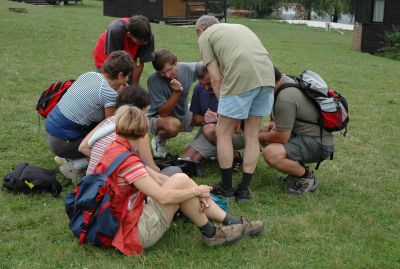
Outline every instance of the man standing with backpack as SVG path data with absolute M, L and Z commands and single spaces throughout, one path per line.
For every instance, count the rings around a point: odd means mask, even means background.
M 317 163 L 326 159 L 332 155 L 334 151 L 334 138 L 332 133 L 327 131 L 317 124 L 312 124 L 318 122 L 320 118 L 320 113 L 313 101 L 304 93 L 296 87 L 286 87 L 283 89 L 282 85 L 296 82 L 291 78 L 281 74 L 279 70 L 275 67 L 275 78 L 276 82 L 275 101 L 272 113 L 272 120 L 266 127 L 261 129 L 259 136 L 260 144 L 268 144 L 263 150 L 263 155 L 266 162 L 277 170 L 289 175 L 283 179 L 288 183 L 292 182 L 292 186 L 288 187 L 288 193 L 294 195 L 301 195 L 307 192 L 314 192 L 319 186 L 314 173 L 305 166 L 309 163 Z

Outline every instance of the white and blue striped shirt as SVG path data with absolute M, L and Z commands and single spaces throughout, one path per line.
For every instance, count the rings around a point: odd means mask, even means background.
M 89 72 L 81 75 L 73 84 L 64 95 L 57 105 L 64 116 L 75 123 L 82 125 L 90 125 L 102 121 L 105 117 L 105 108 L 109 107 L 116 106 L 117 92 L 110 86 L 108 82 L 101 73 L 93 72 Z

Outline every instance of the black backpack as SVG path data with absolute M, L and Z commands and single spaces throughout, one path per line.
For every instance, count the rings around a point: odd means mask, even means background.
M 164 159 L 161 159 L 155 160 L 155 164 L 161 169 L 163 169 L 170 166 L 175 166 L 179 167 L 182 171 L 182 172 L 186 174 L 190 177 L 202 177 L 204 176 L 204 172 L 202 163 L 197 161 L 193 161 L 188 159 L 181 158 L 177 156 L 169 155 Z
M 3 185 L 3 189 L 7 190 L 14 193 L 23 193 L 28 194 L 33 193 L 50 192 L 55 198 L 59 195 L 62 190 L 62 186 L 56 179 L 55 172 L 50 170 L 34 166 L 32 166 L 27 163 L 18 163 L 13 171 L 4 177 Z

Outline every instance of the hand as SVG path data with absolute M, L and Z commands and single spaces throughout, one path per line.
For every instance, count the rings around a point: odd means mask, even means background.
M 211 199 L 209 198 L 199 198 L 201 207 L 200 208 L 200 213 L 204 213 L 210 208 L 211 204 Z
M 125 83 L 121 85 L 117 91 L 119 93 L 123 90 L 121 89 L 125 89 L 124 88 L 129 86 L 129 84 L 127 83 Z
M 211 186 L 203 185 L 199 185 L 194 187 L 193 186 L 192 190 L 195 197 L 206 198 L 210 197 L 210 192 L 212 189 L 212 187 Z
M 275 122 L 271 121 L 270 123 L 269 121 L 268 130 L 269 131 L 270 131 L 275 128 Z
M 236 120 L 235 125 L 234 133 L 238 134 L 243 133 L 243 130 L 241 128 L 241 120 Z
M 183 92 L 183 88 L 181 84 L 178 80 L 174 79 L 173 78 L 170 82 L 170 85 L 173 90 L 177 92 L 181 92 L 179 93 Z
M 268 132 L 275 128 L 275 123 L 273 122 L 269 122 L 265 127 L 260 129 L 261 132 Z
M 218 118 L 218 114 L 217 113 L 212 111 L 209 108 L 204 115 L 204 119 L 205 123 L 208 123 L 217 122 Z

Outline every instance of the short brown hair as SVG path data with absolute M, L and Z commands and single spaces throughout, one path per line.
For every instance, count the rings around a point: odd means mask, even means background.
M 155 57 L 152 63 L 155 70 L 157 71 L 161 71 L 167 63 L 173 65 L 175 65 L 177 62 L 177 57 L 172 52 L 172 51 L 166 48 L 163 48 L 156 51 L 155 52 Z
M 144 112 L 138 108 L 133 106 L 125 105 L 118 108 L 115 115 L 116 131 L 117 134 L 128 139 L 136 140 L 141 138 L 145 136 L 147 132 L 148 128 L 148 121 L 146 116 Z
M 202 79 L 209 73 L 206 65 L 201 61 L 197 63 L 195 69 L 195 74 L 197 78 L 198 79 Z
M 119 51 L 113 51 L 102 65 L 101 71 L 106 74 L 112 79 L 117 79 L 120 72 L 125 76 L 127 76 L 133 71 L 134 67 L 134 63 L 132 57 L 126 52 L 122 50 L 117 50 Z
M 137 85 L 129 85 L 118 91 L 117 103 L 116 107 L 119 108 L 120 106 L 127 105 L 132 105 L 137 107 L 143 110 L 144 109 L 150 105 L 150 100 L 148 92 L 144 90 L 141 86 Z
M 152 36 L 152 33 L 150 24 L 148 20 L 145 16 L 141 15 L 137 15 L 130 17 L 128 20 L 127 27 L 126 25 L 128 32 L 129 32 L 136 38 L 140 40 L 146 41 L 146 42 L 150 40 Z

